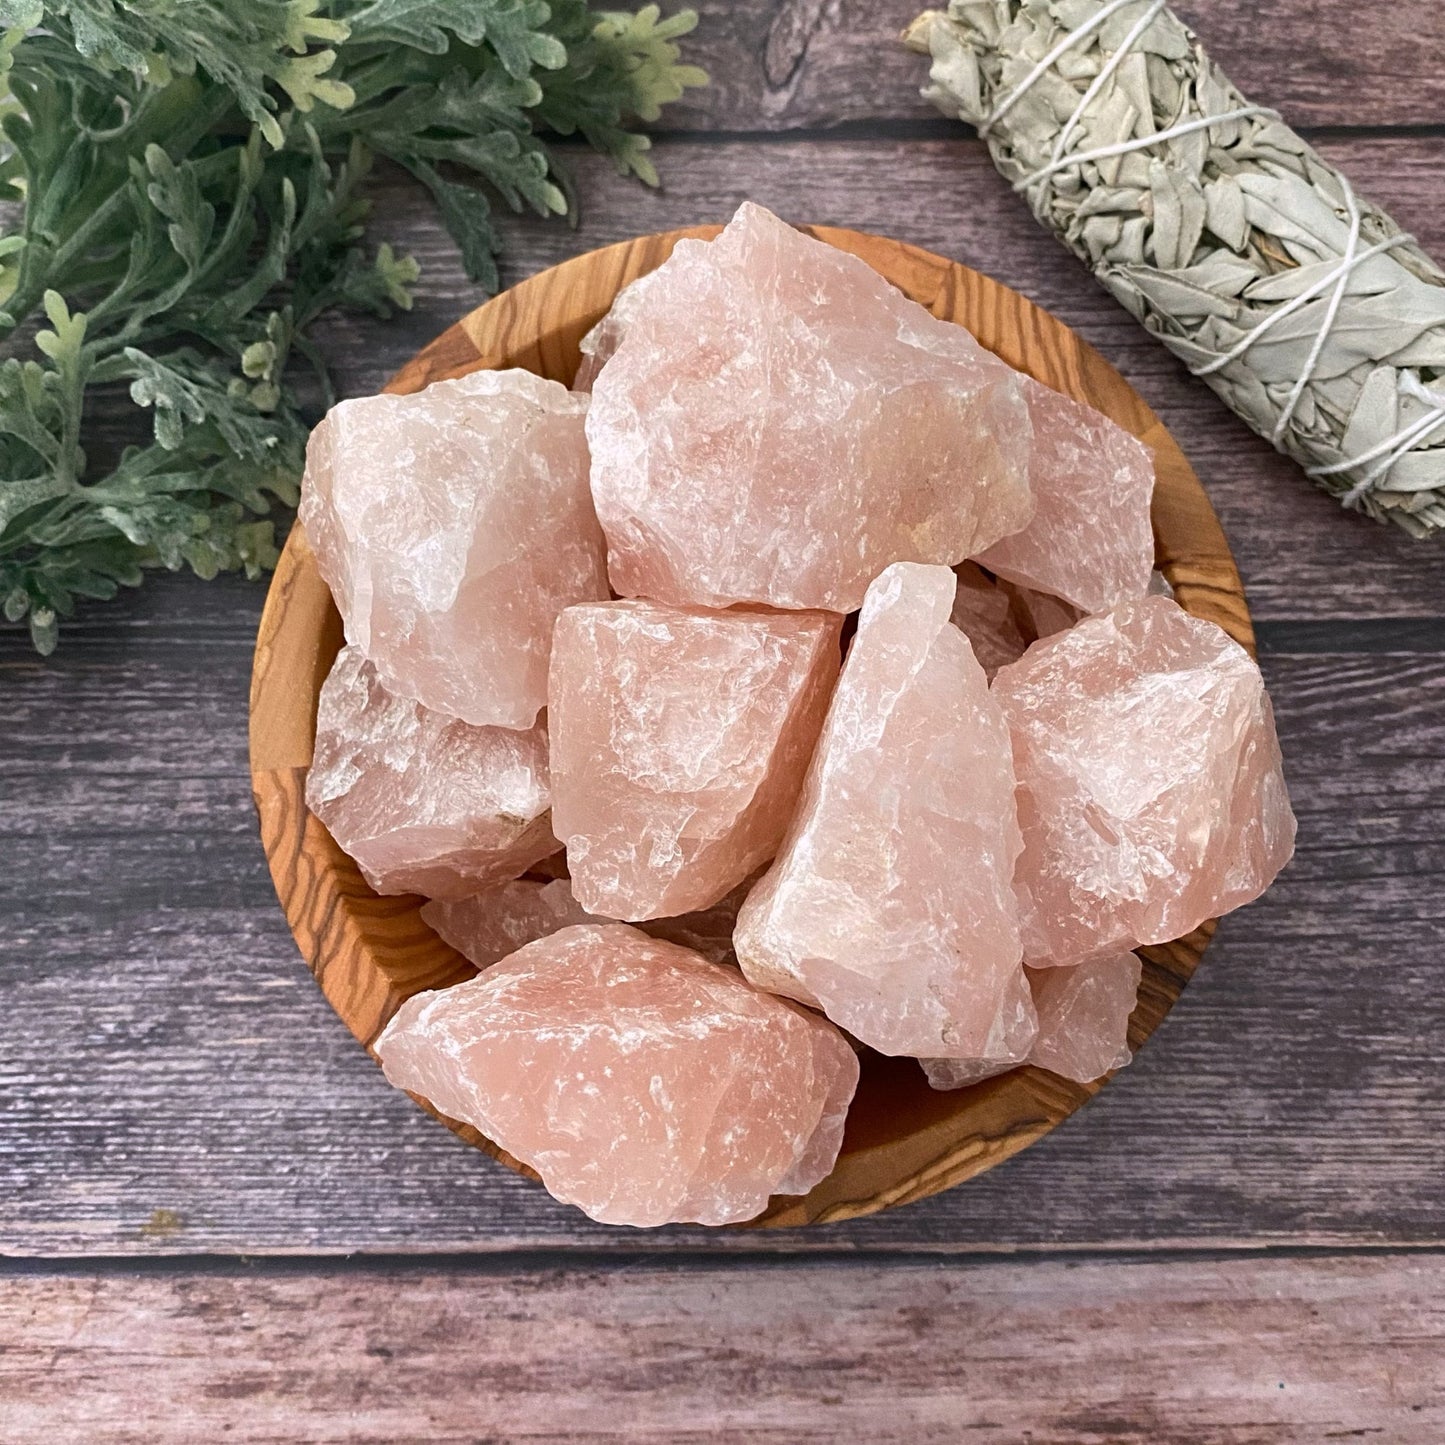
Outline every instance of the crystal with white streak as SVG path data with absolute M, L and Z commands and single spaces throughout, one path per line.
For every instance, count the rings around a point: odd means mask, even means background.
M 1191 616 L 1166 597 L 1150 596 L 1078 623 L 998 672 L 992 691 L 1009 719 L 1019 783 L 1019 818 L 1025 845 L 1017 873 L 1026 960 L 1037 966 L 1066 966 L 1183 936 L 1206 920 L 1249 902 L 1267 887 L 1292 855 L 1296 825 L 1285 789 L 1272 711 L 1258 668 L 1242 647 L 1213 623 Z
M 596 508 L 607 537 L 612 585 L 621 595 L 719 608 L 742 602 L 846 612 L 856 609 L 876 572 L 895 560 L 954 564 L 1025 526 L 1034 510 L 1026 480 L 1031 428 L 1019 376 L 990 358 L 964 329 L 934 318 L 859 259 L 804 235 L 750 202 L 712 243 L 684 239 L 642 289 L 626 292 L 620 322 L 604 323 L 595 348 L 617 347 L 593 381 L 588 427 Z
M 566 845 L 574 895 L 592 913 L 631 921 L 672 916 L 710 906 L 775 855 L 790 819 L 840 665 L 840 616 L 815 612 L 712 611 L 628 601 L 572 607 L 558 619 L 549 690 L 554 827 Z
M 457 380 L 437 382 L 415 395 L 380 395 L 344 401 L 331 410 L 311 435 L 299 517 L 344 621 L 348 641 L 362 649 L 390 690 L 473 724 L 528 728 L 545 702 L 547 667 L 554 619 L 567 605 L 608 596 L 604 545 L 590 499 L 584 424 L 587 399 L 526 371 L 479 371 Z
M 828 1174 L 836 1158 L 860 1069 L 844 1037 L 826 1021 L 749 986 L 737 973 L 624 925 L 570 927 L 526 946 L 468 983 L 408 999 L 377 1041 L 377 1053 L 390 1082 L 422 1095 L 444 1114 L 472 1125 L 539 1174 L 553 1195 L 605 1223 L 650 1227 L 673 1222 L 738 1223 L 758 1215 L 773 1194 L 804 1194 Z
M 871 586 L 788 839 L 740 912 L 735 944 L 743 971 L 757 984 L 818 1007 L 863 1042 L 887 1054 L 996 1062 L 1021 1058 L 1034 1037 L 1035 1019 L 1022 973 L 1017 908 L 1010 880 L 1021 845 L 1014 812 L 1014 778 L 1006 724 L 966 638 L 949 622 L 956 582 L 949 568 L 897 563 Z
M 435 897 L 465 897 L 492 883 L 515 877 L 558 848 L 550 827 L 546 729 L 541 725 L 525 731 L 473 726 L 389 693 L 356 647 L 342 649 L 320 693 L 314 758 L 306 782 L 306 803 L 378 892 L 388 894 L 416 892 Z

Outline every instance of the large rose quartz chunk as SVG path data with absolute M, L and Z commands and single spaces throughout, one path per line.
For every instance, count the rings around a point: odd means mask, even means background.
M 1006 723 L 966 638 L 949 621 L 956 581 L 949 568 L 900 563 L 885 570 L 870 589 L 809 773 L 798 813 L 780 854 L 741 909 L 735 941 L 741 967 L 754 983 L 820 1008 L 860 1040 L 887 1054 L 974 1060 L 1021 1059 L 1035 1035 L 1033 1009 L 1024 983 L 1012 871 L 1021 846 L 1014 810 L 1015 784 Z
M 859 1072 L 856 1058 L 841 1034 L 824 1020 L 749 986 L 737 973 L 624 925 L 570 927 L 520 949 L 471 982 L 408 999 L 377 1042 L 377 1051 L 390 1082 L 423 1096 L 443 1113 L 473 1125 L 539 1174 L 552 1194 L 602 1222 L 649 1227 L 677 1221 L 719 1225 L 752 1219 L 775 1193 L 805 1193 L 828 1174 L 836 1158 Z
M 963 1088 L 1027 1062 L 1083 1084 L 1128 1064 L 1132 1058 L 1127 1041 L 1128 1023 L 1137 1000 L 1143 965 L 1133 953 L 1124 953 L 1069 967 L 1025 970 L 1038 1022 L 1038 1034 L 1025 1054 L 994 1060 L 970 1061 L 924 1059 L 920 1062 L 931 1086 L 942 1091 Z
M 473 726 L 388 692 L 357 648 L 342 649 L 320 693 L 315 751 L 306 786 L 306 803 L 378 892 L 388 894 L 416 892 L 435 897 L 462 897 L 497 881 L 515 877 L 558 847 L 550 828 L 546 729 L 541 725 L 525 731 Z
M 428 901 L 420 911 L 424 921 L 479 969 L 488 967 L 523 946 L 571 925 L 612 921 L 589 913 L 574 899 L 568 879 L 545 881 L 524 877 L 466 899 Z M 732 939 L 738 908 L 746 895 L 744 884 L 711 908 L 677 917 L 651 920 L 641 926 L 647 935 L 693 949 L 713 963 L 734 962 Z
M 1150 509 L 1155 477 L 1152 453 L 1139 440 L 1099 412 L 1026 377 L 1022 382 L 1034 431 L 1028 474 L 1036 505 L 1030 524 L 976 555 L 978 562 L 1002 578 L 1059 598 L 1090 614 L 1146 595 L 1155 559 Z
M 992 691 L 1009 718 L 1019 782 L 1019 817 L 1025 845 L 1017 872 L 1026 959 L 1039 966 L 1063 966 L 1178 938 L 1210 918 L 1253 900 L 1266 888 L 1292 855 L 1295 825 L 1285 788 L 1272 712 L 1258 668 L 1245 651 L 1213 623 L 1190 616 L 1169 599 L 1152 596 L 1096 616 L 1039 645 L 997 674 Z
M 549 698 L 554 827 L 566 845 L 574 895 L 590 913 L 630 920 L 672 916 L 712 905 L 774 855 L 788 825 L 840 664 L 840 616 L 824 613 L 713 612 L 631 601 L 574 607 L 559 618 L 554 641 Z
M 934 318 L 855 257 L 803 235 L 758 206 L 746 203 L 716 241 L 683 240 L 643 289 L 626 292 L 621 317 L 594 340 L 596 351 L 617 348 L 593 381 L 588 427 L 596 508 L 607 536 L 612 584 L 619 594 L 723 608 L 738 601 L 847 612 L 857 608 L 872 577 L 894 560 L 954 564 L 1026 525 L 1033 507 L 1026 478 L 1031 429 L 1019 377 L 984 353 L 967 331 Z
M 1071 967 L 1027 970 L 1039 1019 L 1039 1033 L 1027 1061 L 1080 1084 L 1090 1082 L 1128 1064 L 1132 1058 L 1127 1039 L 1129 1019 L 1136 1005 L 1143 965 L 1134 953 L 1121 953 Z
M 517 371 L 481 371 L 407 396 L 381 395 L 345 401 L 333 408 L 311 435 L 299 517 L 343 618 L 348 641 L 362 649 L 390 690 L 473 724 L 528 728 L 544 704 L 551 635 L 556 616 L 567 606 L 608 596 L 604 545 L 590 500 L 584 421 L 587 401 L 554 382 Z

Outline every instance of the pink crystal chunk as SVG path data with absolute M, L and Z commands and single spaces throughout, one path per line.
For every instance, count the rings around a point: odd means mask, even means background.
M 604 1223 L 649 1227 L 677 1221 L 719 1225 L 752 1219 L 776 1193 L 806 1193 L 833 1168 L 858 1075 L 857 1059 L 842 1036 L 824 1020 L 752 988 L 736 973 L 624 925 L 570 927 L 520 949 L 471 982 L 408 999 L 376 1044 L 388 1079 L 426 1098 L 443 1113 L 471 1124 L 538 1173 L 554 1196 Z
M 428 901 L 420 911 L 424 921 L 479 969 L 488 967 L 523 946 L 571 925 L 612 921 L 588 913 L 575 901 L 567 878 L 545 881 L 523 877 L 466 899 Z M 738 909 L 745 895 L 745 884 L 709 909 L 673 918 L 652 919 L 641 927 L 650 936 L 693 949 L 714 964 L 734 962 L 732 935 Z
M 619 292 L 606 316 L 583 337 L 580 346 L 582 357 L 573 384 L 573 390 L 590 393 L 598 374 L 617 349 L 634 317 L 640 311 L 648 289 L 662 272 L 652 271 L 638 278 Z
M 356 647 L 343 647 L 320 693 L 315 751 L 306 786 L 306 802 L 377 892 L 391 894 L 416 892 L 435 897 L 464 897 L 491 883 L 515 877 L 558 847 L 550 828 L 546 729 L 541 725 L 525 731 L 473 726 L 389 693 Z
M 1010 882 L 1021 845 L 1014 813 L 1014 777 L 1005 720 L 965 637 L 949 622 L 956 580 L 948 567 L 892 565 L 871 586 L 784 848 L 740 910 L 735 942 L 742 969 L 756 984 L 818 1007 L 859 1039 L 886 1054 L 976 1060 L 1023 1057 L 1034 1034 L 1033 1010 L 1022 976 L 1017 907 Z
M 1090 1082 L 1128 1064 L 1132 1058 L 1127 1039 L 1128 1023 L 1137 1001 L 1143 966 L 1133 953 L 1120 953 L 1070 967 L 1027 970 L 1039 1020 L 1039 1032 L 1027 1061 L 1080 1084 Z
M 1150 510 L 1155 477 L 1152 453 L 1139 440 L 1099 412 L 1028 378 L 1022 381 L 1034 430 L 1028 474 L 1036 505 L 1030 524 L 975 555 L 982 565 L 1007 580 L 1059 597 L 1088 613 L 1103 611 L 1147 593 L 1155 560 Z
M 1032 965 L 1063 966 L 1178 938 L 1208 919 L 1257 898 L 1292 855 L 1295 825 L 1284 784 L 1272 712 L 1256 663 L 1215 624 L 1189 615 L 1167 598 L 1151 596 L 1079 623 L 998 672 L 992 691 L 1010 720 L 1019 785 L 1019 816 L 1025 847 L 1016 872 L 1026 957 Z
M 530 728 L 544 703 L 550 640 L 555 617 L 570 604 L 607 597 L 604 544 L 590 501 L 584 422 L 587 401 L 557 383 L 515 370 L 477 372 L 458 380 L 439 382 L 412 396 L 380 395 L 341 402 L 319 424 L 310 440 L 299 516 L 345 623 L 347 640 L 364 651 L 390 690 L 473 724 Z
M 944 1092 L 968 1086 L 1027 1062 L 1083 1084 L 1128 1064 L 1132 1058 L 1127 1041 L 1128 1023 L 1137 1000 L 1143 965 L 1133 953 L 1123 953 L 1068 967 L 1025 970 L 1037 1021 L 1037 1035 L 1024 1053 L 987 1060 L 919 1060 L 932 1087 Z
M 593 381 L 588 427 L 596 508 L 607 537 L 611 582 L 619 594 L 721 608 L 740 601 L 845 612 L 858 608 L 871 578 L 894 560 L 954 564 L 1025 526 L 1033 507 L 1026 478 L 1030 427 L 1019 376 L 990 358 L 964 329 L 932 317 L 857 258 L 803 235 L 756 205 L 745 204 L 715 242 L 683 240 L 642 290 L 625 292 L 624 317 L 593 340 L 598 353 L 616 347 Z
M 549 700 L 554 826 L 566 845 L 574 895 L 590 913 L 630 920 L 672 916 L 711 906 L 774 855 L 789 822 L 839 667 L 841 617 L 824 613 L 713 612 L 632 601 L 578 606 L 562 614 L 555 632 Z

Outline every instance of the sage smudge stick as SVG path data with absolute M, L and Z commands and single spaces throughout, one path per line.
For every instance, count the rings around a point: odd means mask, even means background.
M 1164 0 L 952 0 L 946 12 L 926 11 L 905 32 L 904 41 L 933 60 L 925 96 L 945 112 L 978 126 L 999 171 L 1028 199 L 1036 217 L 1088 264 L 1109 292 L 1245 420 L 1343 503 L 1423 538 L 1445 530 L 1445 273 L 1386 213 L 1357 195 L 1350 183 L 1273 112 L 1242 97 Z

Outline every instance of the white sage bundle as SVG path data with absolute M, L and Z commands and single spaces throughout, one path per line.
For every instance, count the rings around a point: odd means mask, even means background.
M 1114 297 L 1217 392 L 1236 413 L 1348 506 L 1396 523 L 1419 538 L 1445 530 L 1445 273 L 1383 211 L 1357 196 L 1349 181 L 1270 111 L 1243 98 L 1163 0 L 952 0 L 947 12 L 927 11 L 905 32 L 905 42 L 932 57 L 928 100 L 980 129 L 998 169 L 1029 201 L 1036 217 L 1087 263 Z

